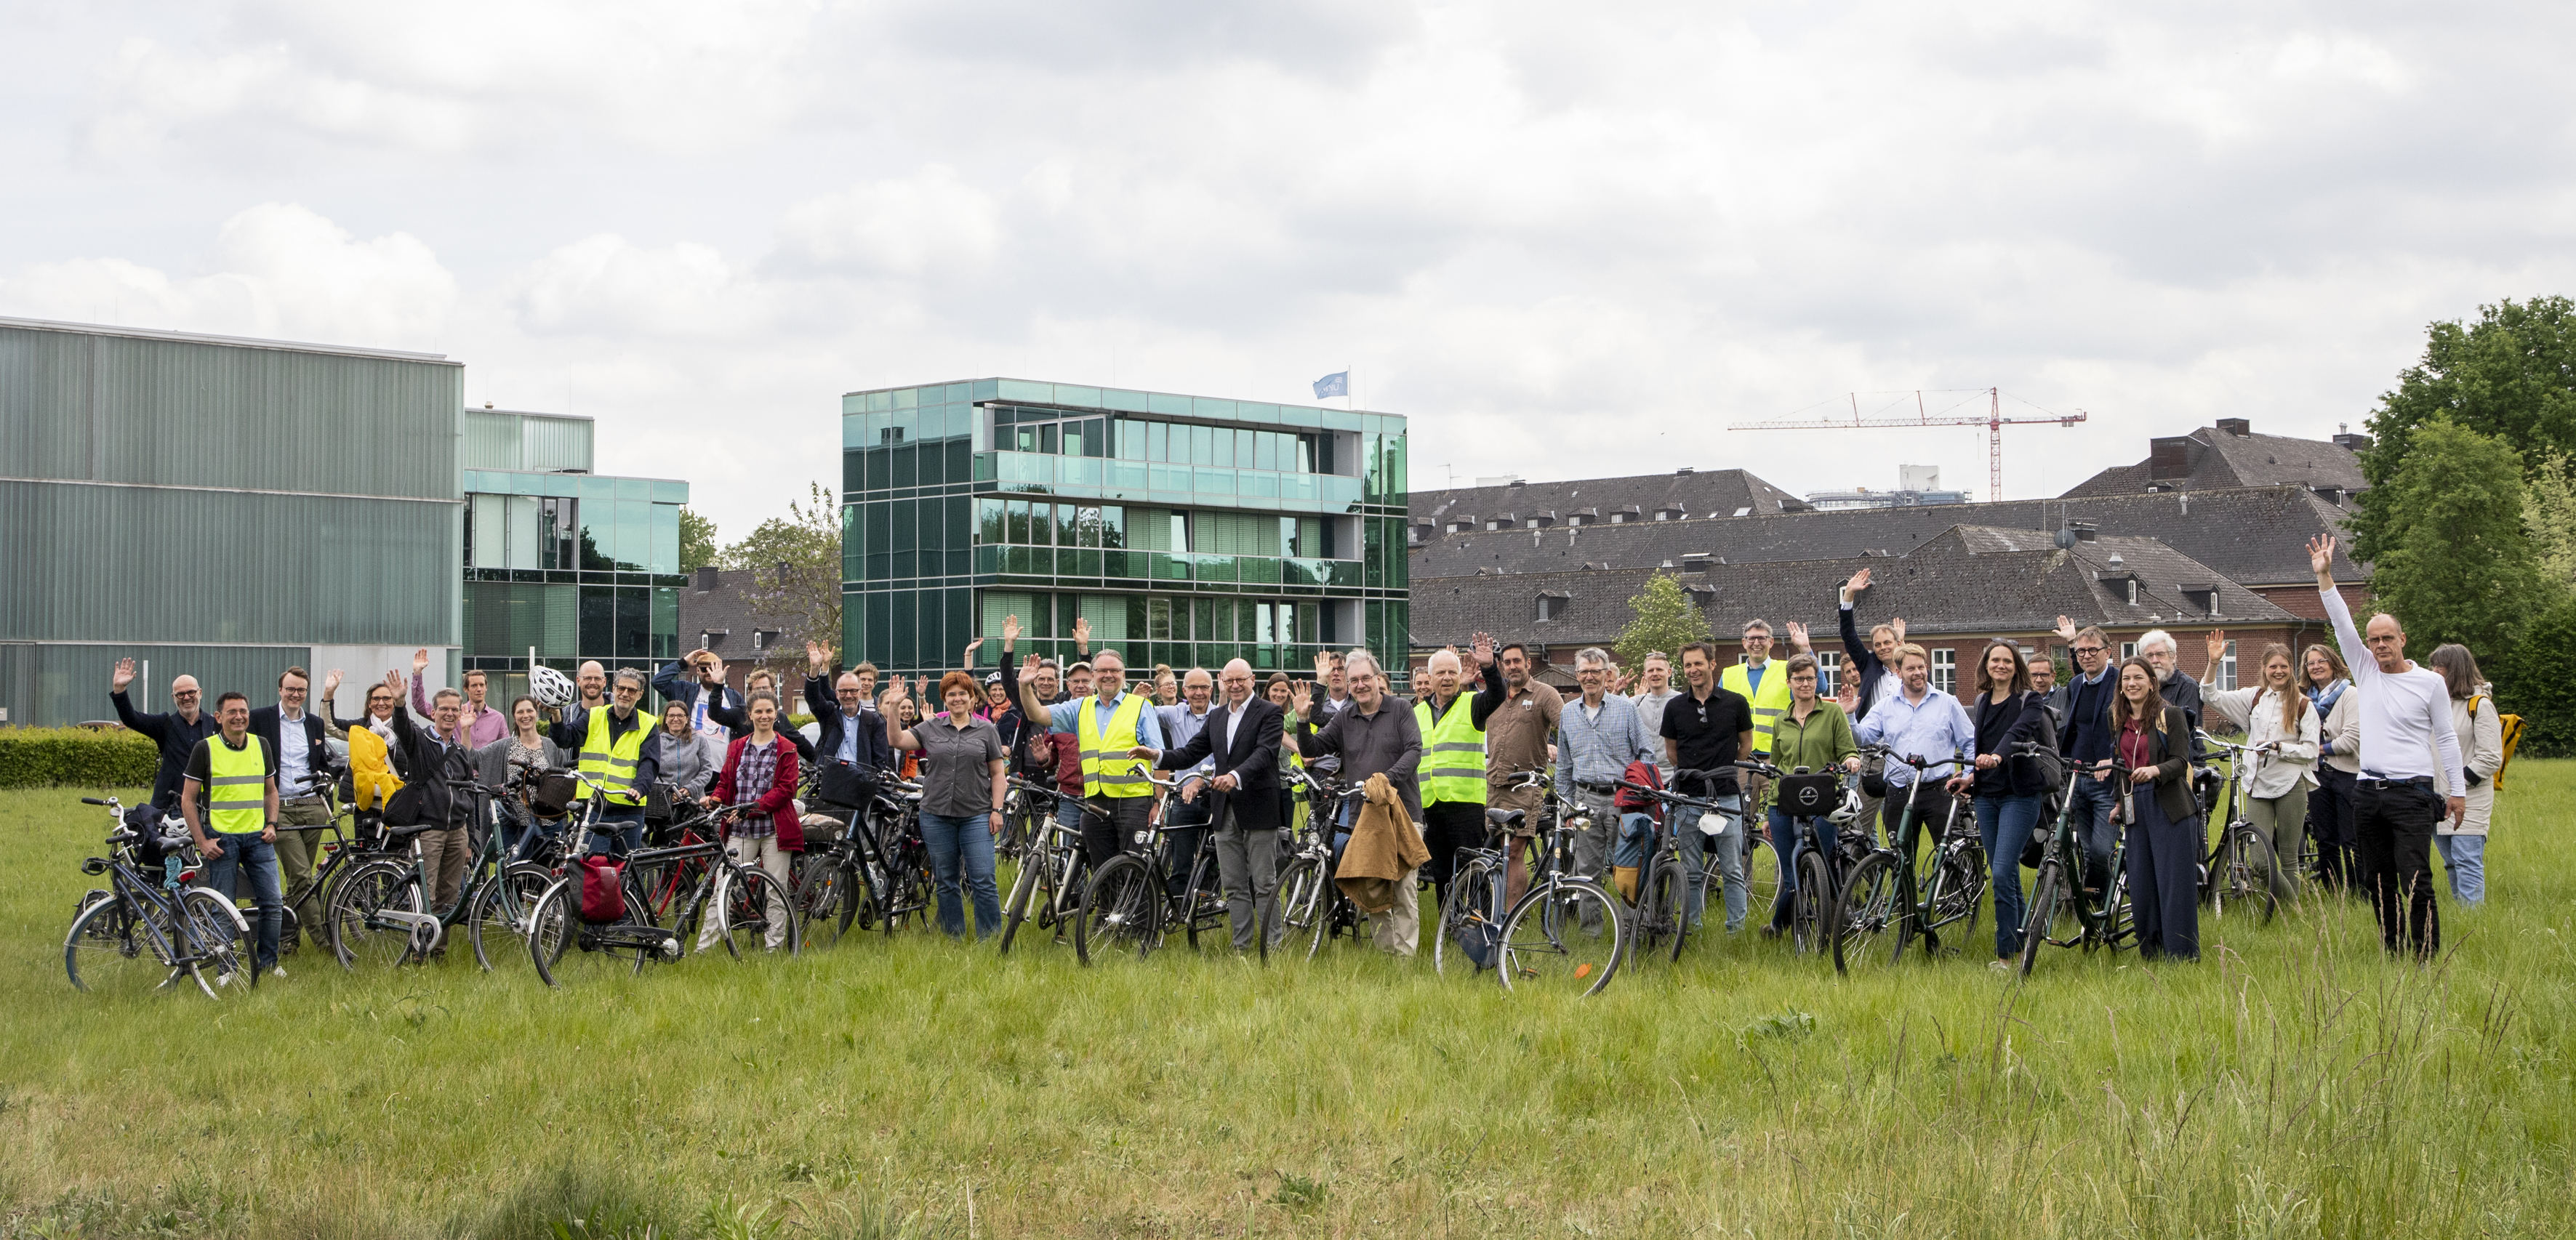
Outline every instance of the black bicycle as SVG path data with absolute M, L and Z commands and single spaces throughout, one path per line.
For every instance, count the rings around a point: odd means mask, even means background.
M 2034 968 L 2044 946 L 2079 949 L 2088 954 L 2101 947 L 2115 953 L 2135 945 L 2123 857 L 2125 832 L 2113 830 L 2106 872 L 2099 888 L 2087 888 L 2083 881 L 2090 871 L 2080 832 L 2085 811 L 2076 804 L 2071 792 L 2076 773 L 2070 769 L 2059 815 L 2042 823 L 2036 841 L 2043 852 L 2027 913 L 2018 973 L 2026 978 Z M 2107 762 L 2096 771 L 2110 776 L 2125 805 L 2127 777 Z M 2016 748 L 2035 747 L 2036 742 L 2022 742 Z
M 1214 850 L 1214 831 L 1201 830 L 1197 847 L 1187 862 L 1187 879 L 1177 895 L 1169 887 L 1165 862 L 1167 837 L 1174 832 L 1199 829 L 1199 823 L 1181 826 L 1157 825 L 1135 831 L 1131 842 L 1136 846 L 1098 866 L 1084 892 L 1074 934 L 1077 955 L 1085 965 L 1122 958 L 1142 959 L 1162 944 L 1174 927 L 1181 928 L 1193 949 L 1201 947 L 1201 937 L 1221 938 L 1228 921 Z M 1179 780 L 1147 770 L 1142 777 L 1167 790 L 1176 787 Z
M 83 895 L 64 941 L 65 965 L 70 981 L 81 990 L 124 997 L 153 993 L 188 978 L 212 999 L 221 985 L 258 985 L 250 927 L 229 898 L 194 883 L 200 871 L 192 865 L 170 878 L 164 860 L 195 847 L 185 834 L 165 835 L 156 807 L 143 806 L 131 817 L 116 798 L 82 798 L 84 804 L 106 808 L 115 824 L 108 836 L 109 856 L 85 859 L 83 873 L 108 877 L 110 887 Z
M 1015 777 L 1012 782 L 1014 798 L 1035 824 L 1018 859 L 1013 884 L 1003 906 L 1004 927 L 997 951 L 1008 954 L 1023 923 L 1034 920 L 1039 930 L 1050 932 L 1061 943 L 1067 926 L 1079 919 L 1084 886 L 1084 862 L 1080 832 L 1059 820 L 1058 813 L 1065 803 L 1074 804 L 1085 817 L 1107 822 L 1109 816 L 1080 797 L 1072 797 L 1048 785 Z

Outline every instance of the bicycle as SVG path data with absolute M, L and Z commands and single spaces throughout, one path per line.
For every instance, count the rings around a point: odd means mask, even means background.
M 1692 802 L 1703 810 L 1703 823 L 1708 814 L 1731 820 L 1746 842 L 1742 862 L 1748 916 L 1758 916 L 1776 900 L 1778 873 L 1776 849 L 1757 856 L 1757 848 L 1768 848 L 1765 832 L 1755 829 L 1761 820 L 1757 810 L 1749 807 L 1730 810 L 1709 799 Z M 1703 911 L 1713 895 L 1722 901 L 1726 884 L 1718 849 L 1703 841 L 1698 878 L 1700 911 L 1684 908 L 1686 912 Z M 1691 935 L 1690 917 L 1686 915 L 1673 937 L 1672 958 L 1677 962 Z M 1758 772 L 1774 769 L 1756 759 L 1730 763 L 1732 769 Z M 1716 771 L 1676 770 L 1676 782 L 1685 777 L 1713 781 Z M 1691 879 L 1686 861 L 1682 872 L 1685 880 Z M 1744 800 L 1740 791 L 1736 795 L 1740 806 Z M 1687 899 L 1687 880 L 1683 900 Z
M 2089 865 L 2080 836 L 2079 809 L 2071 795 L 2076 772 L 2068 771 L 2066 797 L 2054 824 L 2043 825 L 2040 841 L 2043 852 L 2025 922 L 2019 973 L 2025 978 L 2034 970 L 2042 945 L 2081 949 L 2086 955 L 2103 946 L 2115 953 L 2134 945 L 2123 856 L 2124 832 L 2113 832 L 2107 880 L 2098 895 L 2088 895 L 2080 880 Z M 2016 753 L 2036 748 L 2035 741 L 2016 744 Z
M 645 963 L 674 961 L 687 954 L 692 933 L 712 906 L 719 936 L 734 960 L 750 960 L 774 923 L 783 923 L 781 948 L 792 957 L 802 950 L 801 925 L 790 888 L 762 869 L 733 859 L 714 841 L 699 840 L 662 847 L 632 850 L 618 869 L 617 884 L 623 913 L 616 919 L 593 922 L 583 914 L 585 874 L 558 875 L 537 901 L 529 937 L 530 953 L 542 981 L 559 988 L 585 971 L 574 963 L 589 957 L 640 975 Z M 700 876 L 689 892 L 677 902 L 670 925 L 652 915 L 639 873 L 652 874 L 661 866 L 686 864 Z M 595 807 L 584 825 L 597 831 Z M 729 809 L 716 817 L 719 822 L 739 812 Z
M 1058 942 L 1063 938 L 1062 926 L 1080 917 L 1083 861 L 1080 832 L 1063 824 L 1054 811 L 1031 819 L 1038 822 L 1018 860 L 1013 885 L 1004 903 L 1004 928 L 997 948 L 1007 955 L 1022 924 L 1034 915 L 1039 929 L 1054 931 Z M 1048 806 L 1051 811 L 1060 808 L 1069 797 L 1051 786 L 1015 777 L 1012 782 L 1015 796 L 1024 807 Z M 1084 816 L 1108 822 L 1108 815 L 1079 797 L 1069 798 Z
M 387 842 L 403 841 L 403 857 L 373 859 L 356 865 L 334 888 L 325 906 L 324 924 L 334 957 L 345 970 L 422 962 L 443 951 L 452 928 L 464 924 L 479 967 L 489 973 L 524 945 L 533 918 L 533 897 L 555 877 L 548 868 L 529 862 L 511 862 L 498 831 L 493 792 L 478 783 L 455 784 L 451 793 L 472 798 L 477 803 L 466 831 L 481 838 L 474 859 L 467 865 L 454 902 L 443 910 L 430 908 L 429 880 L 417 837 L 429 830 L 451 828 L 436 822 L 391 829 Z
M 200 870 L 187 867 L 174 878 L 147 876 L 144 866 L 162 867 L 166 856 L 194 845 L 183 836 L 175 840 L 156 831 L 154 806 L 138 807 L 145 822 L 135 825 L 117 798 L 81 798 L 84 804 L 106 808 L 115 824 L 108 836 L 109 856 L 85 859 L 83 873 L 109 878 L 109 888 L 87 892 L 78 904 L 64 942 L 66 973 L 77 990 L 123 997 L 156 992 L 189 978 L 211 999 L 219 997 L 217 988 L 241 979 L 252 989 L 259 984 L 250 927 L 230 898 L 194 884 Z
M 1471 976 L 1495 966 L 1502 925 L 1510 910 L 1507 887 L 1510 850 L 1518 843 L 1512 832 L 1527 818 L 1524 811 L 1487 808 L 1488 839 L 1482 847 L 1459 849 L 1433 938 L 1434 972 L 1446 975 L 1455 959 L 1463 959 Z M 1511 776 L 1503 791 L 1542 790 L 1542 806 L 1554 804 L 1546 773 L 1527 770 Z
M 1344 932 L 1357 939 L 1363 919 L 1357 907 L 1334 881 L 1335 845 L 1343 804 L 1365 798 L 1365 787 L 1343 787 L 1308 766 L 1290 772 L 1294 789 L 1306 804 L 1305 824 L 1274 887 L 1273 923 L 1259 933 L 1265 955 L 1274 938 L 1283 942 L 1291 935 L 1306 939 L 1308 959 L 1316 958 L 1326 943 Z
M 1124 851 L 1097 867 L 1084 892 L 1074 934 L 1077 956 L 1084 964 L 1131 954 L 1140 960 L 1160 946 L 1174 923 L 1184 927 L 1190 946 L 1199 949 L 1201 938 L 1227 926 L 1227 912 L 1220 892 L 1213 831 L 1203 831 L 1188 863 L 1187 880 L 1181 894 L 1172 894 L 1166 881 L 1165 840 L 1173 832 L 1198 829 L 1199 823 L 1184 826 L 1156 825 L 1134 832 L 1135 851 Z M 1147 781 L 1168 791 L 1177 787 L 1180 780 L 1145 769 L 1141 773 Z
M 1875 851 L 1873 830 L 1862 814 L 1865 803 L 1852 779 L 1837 770 L 1816 771 L 1804 766 L 1786 771 L 1758 758 L 1738 762 L 1736 766 L 1768 777 L 1776 786 L 1782 779 L 1830 774 L 1841 778 L 1841 803 L 1822 816 L 1790 819 L 1792 831 L 1802 832 L 1789 848 L 1797 881 L 1790 905 L 1790 943 L 1793 954 L 1824 953 L 1830 949 L 1830 930 L 1841 893 L 1859 864 Z M 1772 840 L 1775 855 L 1781 846 Z
M 1926 815 L 1916 794 L 1925 770 L 1957 761 L 1952 757 L 1900 756 L 1880 745 L 1861 750 L 1915 770 L 1917 779 L 1904 787 L 1906 806 L 1887 846 L 1877 847 L 1854 870 L 1837 903 L 1833 935 L 1838 973 L 1898 962 L 1919 935 L 1927 957 L 1940 951 L 1939 929 L 1964 920 L 1963 934 L 1972 934 L 1989 875 L 1981 842 L 1973 829 L 1957 829 L 1962 799 L 1954 795 L 1941 798 L 1929 884 L 1919 884 L 1915 857 Z
M 2203 749 L 2224 752 L 2229 767 L 2209 816 L 2224 823 L 2208 855 L 2200 863 L 2201 895 L 2213 919 L 2223 919 L 2232 910 L 2256 910 L 2259 924 L 2268 924 L 2277 911 L 2277 899 L 2269 880 L 2277 861 L 2270 842 L 2244 815 L 2247 766 L 2259 770 L 2261 761 L 2276 745 L 2256 746 L 2219 741 L 2202 732 L 2196 738 Z
M 1589 813 L 1578 803 L 1560 808 L 1546 830 L 1539 864 L 1533 867 L 1531 885 L 1504 919 L 1499 944 L 1499 979 L 1504 989 L 1566 989 L 1582 995 L 1596 994 L 1611 980 L 1623 958 L 1623 918 L 1617 900 L 1589 874 L 1573 873 L 1573 840 L 1590 826 Z M 1601 927 L 1596 931 L 1584 928 L 1587 913 Z
M 1689 931 L 1689 869 L 1682 859 L 1676 833 L 1667 814 L 1652 814 L 1654 844 L 1640 871 L 1642 878 L 1629 912 L 1628 951 L 1653 954 L 1666 937 L 1673 941 L 1670 959 L 1677 961 Z M 1651 799 L 1664 808 L 1697 808 L 1704 814 L 1728 814 L 1713 800 L 1687 796 L 1672 791 L 1621 780 L 1618 786 L 1633 794 Z M 1685 771 L 1675 776 L 1706 777 L 1711 772 Z M 1714 867 L 1713 857 L 1703 861 L 1704 874 Z M 1739 825 L 1746 825 L 1746 816 L 1736 815 Z

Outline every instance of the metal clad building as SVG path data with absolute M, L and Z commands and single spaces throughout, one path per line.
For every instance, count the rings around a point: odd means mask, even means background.
M 443 356 L 0 318 L 0 583 L 0 702 L 11 724 L 57 724 L 106 717 L 110 667 L 121 656 L 152 664 L 139 704 L 166 710 L 162 686 L 178 673 L 196 674 L 211 695 L 236 688 L 266 703 L 282 666 L 343 657 L 352 666 L 425 645 L 443 653 L 459 643 L 461 365 Z

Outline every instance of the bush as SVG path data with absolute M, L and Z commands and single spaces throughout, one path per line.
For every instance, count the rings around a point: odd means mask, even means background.
M 155 777 L 159 763 L 157 747 L 146 737 L 124 729 L 94 729 L 78 727 L 30 728 L 0 728 L 0 788 L 44 787 L 48 786 L 117 787 L 149 786 Z
M 2576 753 L 2576 693 L 2571 695 L 2564 654 L 2576 644 L 2576 598 L 2563 598 L 2527 621 L 2510 648 L 2492 661 L 2481 651 L 2481 668 L 2493 682 L 2498 710 L 2524 716 L 2524 731 L 2517 756 L 2556 757 Z

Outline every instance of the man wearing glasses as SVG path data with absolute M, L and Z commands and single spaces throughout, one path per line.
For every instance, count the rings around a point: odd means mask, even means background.
M 2118 683 L 2112 672 L 2109 639 L 2098 625 L 2078 630 L 2070 617 L 2059 615 L 2055 634 L 2071 646 L 2077 674 L 2062 689 L 2066 704 L 2059 726 L 2060 749 L 2077 774 L 2070 797 L 2088 862 L 2084 882 L 2087 891 L 2097 893 L 2110 878 L 2109 859 L 2114 844 L 2110 814 L 2118 795 L 2110 782 L 2093 776 L 2092 769 L 2112 758 L 2115 735 L 2109 714 Z
M 213 714 L 201 711 L 201 689 L 195 677 L 182 674 L 171 681 L 170 693 L 174 710 L 166 714 L 144 714 L 133 709 L 126 691 L 136 677 L 136 661 L 126 657 L 116 663 L 112 676 L 112 702 L 124 727 L 154 741 L 160 750 L 151 803 L 167 811 L 176 808 L 184 780 L 187 763 L 201 741 L 222 731 Z

